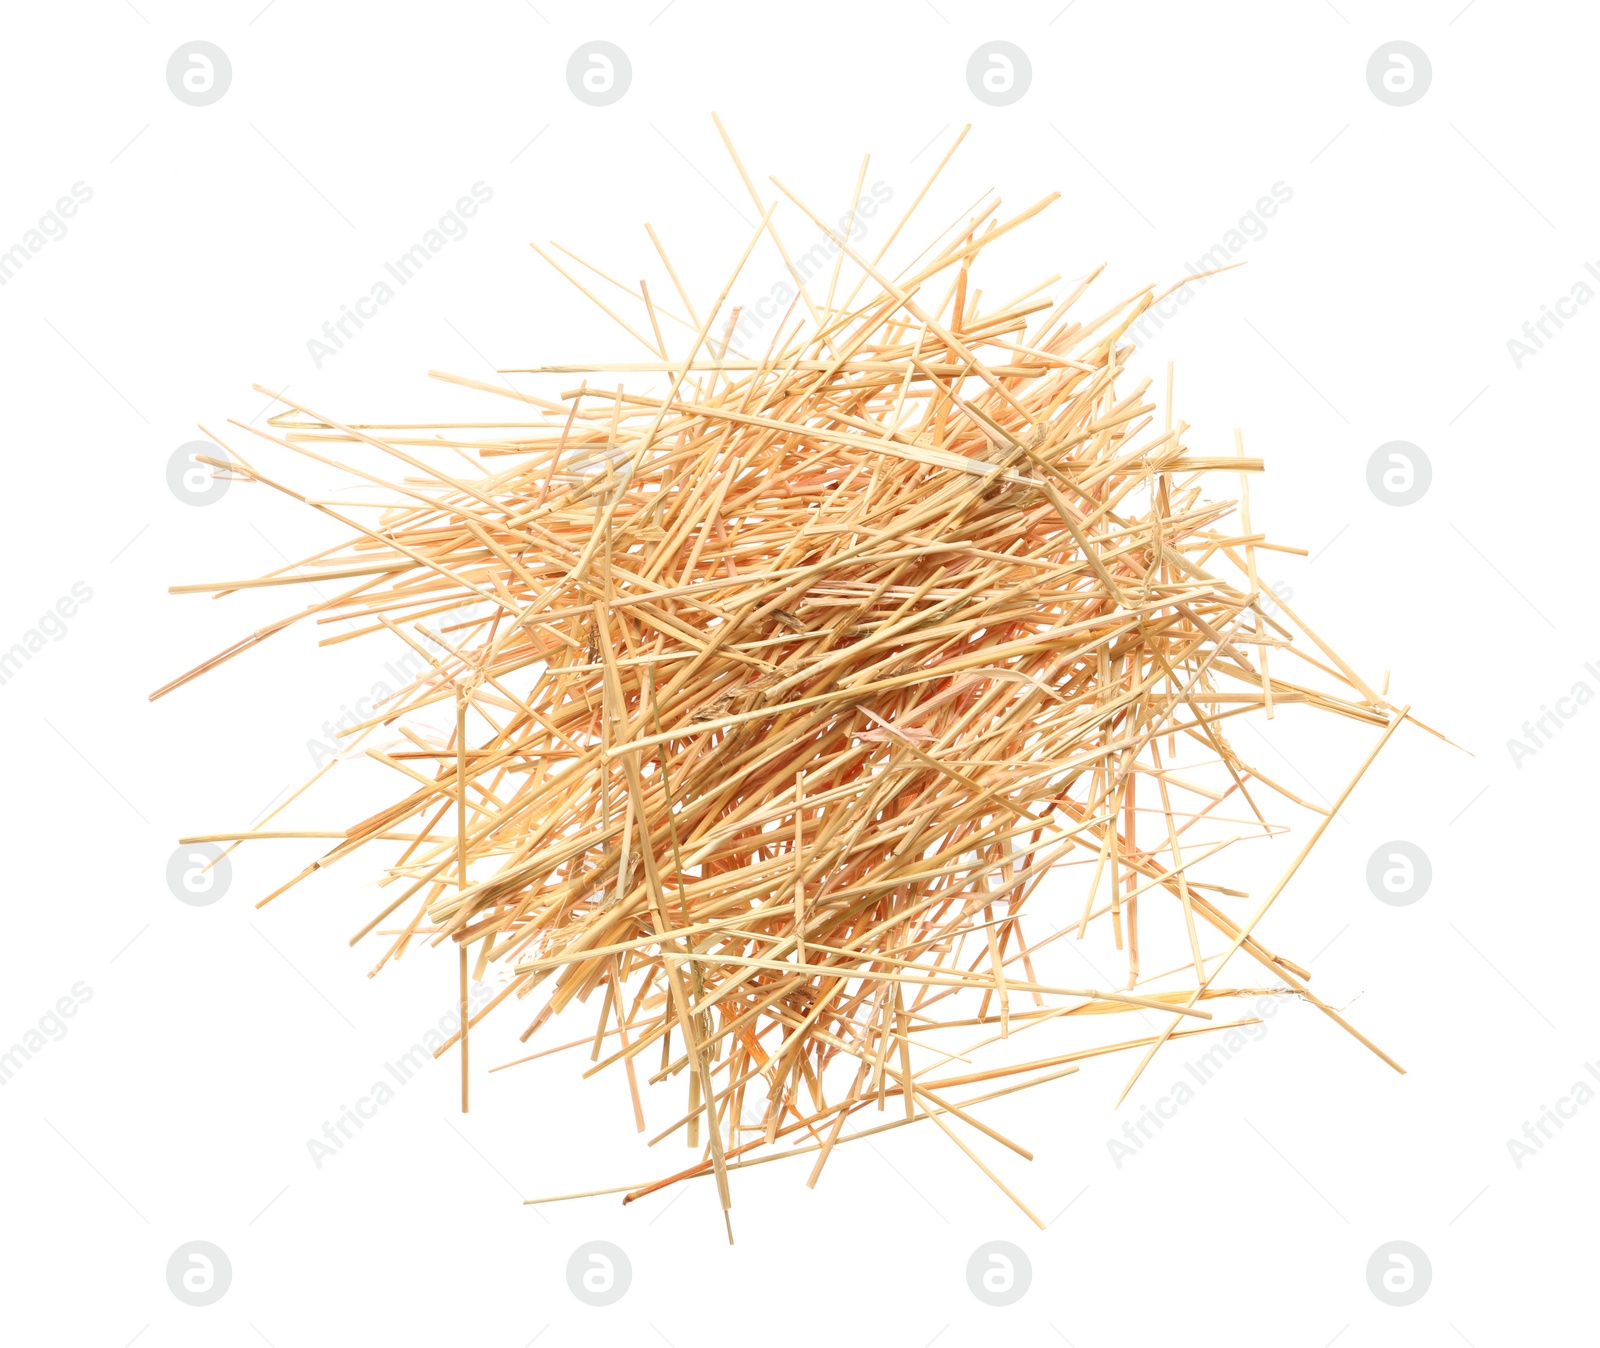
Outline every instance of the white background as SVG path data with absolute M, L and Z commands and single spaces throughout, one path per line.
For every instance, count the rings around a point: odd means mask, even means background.
M 1255 4 L 713 4 L 341 4 L 92 0 L 7 9 L 0 78 L 6 149 L 0 249 L 15 243 L 78 181 L 94 196 L 0 291 L 7 498 L 0 646 L 9 646 L 78 581 L 94 596 L 1 690 L 11 841 L 0 971 L 0 1048 L 18 1040 L 77 982 L 93 996 L 0 1090 L 6 1185 L 0 1237 L 0 1337 L 22 1344 L 663 1343 L 1058 1343 L 1509 1344 L 1590 1337 L 1597 1102 L 1517 1168 L 1505 1144 L 1600 1059 L 1593 986 L 1592 754 L 1600 713 L 1592 703 L 1518 768 L 1505 741 L 1600 662 L 1591 585 L 1596 304 L 1516 368 L 1506 343 L 1600 259 L 1592 154 L 1596 25 L 1586 6 L 1286 0 Z M 258 911 L 252 904 L 320 850 L 293 842 L 237 852 L 226 898 L 197 909 L 176 902 L 164 876 L 179 835 L 244 826 L 312 765 L 305 743 L 376 679 L 393 650 L 292 631 L 152 706 L 147 692 L 283 611 L 282 596 L 169 597 L 168 584 L 258 574 L 334 541 L 326 523 L 259 489 L 194 509 L 168 491 L 166 460 L 202 426 L 245 449 L 265 384 L 348 419 L 401 420 L 469 406 L 424 374 L 639 354 L 525 246 L 554 236 L 623 278 L 668 287 L 640 225 L 650 219 L 699 297 L 715 295 L 755 216 L 709 121 L 720 111 L 759 183 L 770 172 L 837 215 L 864 153 L 902 205 L 963 123 L 974 124 L 926 216 L 939 227 L 991 186 L 1015 209 L 1057 189 L 1063 199 L 996 258 L 992 296 L 1109 262 L 1100 304 L 1180 275 L 1279 182 L 1293 192 L 1239 269 L 1208 285 L 1138 358 L 1149 374 L 1177 361 L 1178 409 L 1199 452 L 1228 452 L 1235 424 L 1268 466 L 1254 489 L 1255 523 L 1316 558 L 1276 557 L 1264 572 L 1352 663 L 1473 754 L 1409 729 L 1397 736 L 1270 918 L 1264 934 L 1410 1070 L 1401 1076 L 1297 1003 L 1132 1159 L 1114 1166 L 1105 1139 L 1179 1077 L 1192 1051 L 1175 1045 L 1113 1114 L 1131 1059 L 1103 1059 L 990 1115 L 1039 1156 L 993 1162 L 1052 1224 L 1040 1233 L 932 1130 L 908 1129 L 839 1150 L 815 1192 L 797 1162 L 737 1174 L 731 1250 L 707 1183 L 622 1207 L 612 1198 L 532 1209 L 518 1198 L 654 1178 L 689 1156 L 636 1141 L 621 1079 L 577 1080 L 583 1057 L 483 1075 L 516 1052 L 522 1002 L 474 1038 L 474 1112 L 458 1115 L 454 1058 L 433 1065 L 320 1170 L 305 1145 L 450 1005 L 454 958 L 423 949 L 370 981 L 371 947 L 345 944 L 377 902 L 359 862 Z M 306 344 L 477 181 L 494 191 L 469 230 L 320 370 Z M 1288 718 L 1239 742 L 1300 789 L 1333 796 L 1371 740 Z M 1014 1307 L 991 1309 L 967 1290 L 966 1259 L 993 1238 L 1028 1252 L 1033 1286 Z M 596 1238 L 626 1250 L 634 1280 L 618 1304 L 594 1310 L 567 1291 L 569 1253 Z M 171 51 L 201 37 L 229 53 L 233 84 L 212 107 L 183 105 L 164 80 Z M 567 88 L 567 57 L 595 37 L 627 51 L 633 84 L 613 107 L 586 107 Z M 194 1309 L 167 1290 L 167 1256 L 191 1239 L 219 1244 L 234 1268 L 226 1297 Z M 968 56 L 998 37 L 1030 55 L 1033 84 L 1014 106 L 986 107 L 966 86 Z M 1432 859 L 1432 888 L 1412 907 L 1383 906 L 1365 884 L 1367 857 L 1400 838 Z M 1388 107 L 1366 85 L 1368 56 L 1396 37 L 1427 51 L 1433 84 L 1414 106 Z M 1417 505 L 1388 507 L 1366 487 L 1367 458 L 1395 438 L 1427 452 L 1434 482 Z M 1434 1272 L 1422 1301 L 1394 1309 L 1367 1289 L 1367 1257 L 1391 1239 L 1420 1245 Z M 378 796 L 360 773 L 318 802 L 323 827 L 340 826 Z M 764 244 L 747 298 L 782 277 Z M 646 1104 L 656 1127 L 680 1104 L 677 1087 Z M 544 1032 L 550 1044 L 587 1032 L 576 1016 Z

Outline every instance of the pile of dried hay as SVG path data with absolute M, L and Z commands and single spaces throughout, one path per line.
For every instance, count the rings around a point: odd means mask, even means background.
M 981 253 L 1049 203 L 1004 220 L 982 204 L 892 274 L 884 258 L 907 220 L 868 258 L 801 204 L 839 254 L 831 275 L 794 276 L 795 301 L 764 354 L 733 350 L 729 294 L 776 210 L 756 200 L 763 220 L 719 296 L 701 314 L 666 263 L 683 315 L 632 289 L 633 323 L 601 305 L 652 352 L 645 364 L 547 367 L 522 374 L 652 375 L 654 392 L 581 386 L 547 399 L 489 383 L 453 381 L 517 403 L 518 420 L 453 426 L 346 425 L 291 401 L 260 438 L 331 465 L 340 443 L 382 451 L 394 475 L 339 464 L 387 501 L 345 508 L 297 496 L 232 447 L 217 469 L 291 494 L 352 531 L 346 542 L 251 584 L 345 586 L 161 689 L 162 694 L 297 620 L 354 623 L 332 642 L 388 631 L 423 657 L 425 672 L 348 737 L 402 781 L 395 804 L 353 825 L 309 871 L 379 843 L 392 898 L 359 936 L 400 913 L 378 966 L 417 943 L 457 945 L 464 1014 L 468 965 L 512 971 L 475 1023 L 510 997 L 544 996 L 523 1039 L 575 1002 L 598 1000 L 590 1072 L 621 1065 L 645 1130 L 640 1078 L 686 1082 L 682 1111 L 653 1141 L 682 1130 L 701 1160 L 628 1196 L 713 1173 L 726 1210 L 731 1169 L 809 1151 L 814 1181 L 852 1115 L 896 1105 L 890 1128 L 929 1118 L 1022 1207 L 973 1147 L 978 1134 L 1030 1155 L 970 1112 L 983 1100 L 1060 1078 L 1093 1054 L 1140 1049 L 1139 1071 L 1168 1037 L 1217 1029 L 1209 1003 L 1270 988 L 1291 991 L 1346 1024 L 1306 988 L 1307 971 L 1264 946 L 1254 930 L 1335 812 L 1304 802 L 1245 760 L 1228 740 L 1231 720 L 1298 703 L 1382 732 L 1364 766 L 1405 718 L 1279 602 L 1263 611 L 1246 484 L 1259 459 L 1191 453 L 1170 405 L 1116 387 L 1131 352 L 1122 335 L 1156 297 L 1150 289 L 1100 314 L 1077 316 L 1090 281 L 1049 299 L 1056 278 L 984 308 L 972 272 Z M 1281 881 L 1256 902 L 1212 879 L 1227 849 L 1273 832 L 1267 802 L 1310 811 L 1316 828 Z M 987 1045 L 1069 1019 L 1140 1008 L 1169 1015 L 1162 1033 L 1019 1060 Z M 1106 925 L 1127 963 L 1123 989 L 1061 986 L 1059 943 Z M 1237 989 L 1218 980 L 1238 951 L 1258 966 L 1260 986 Z M 413 714 L 454 707 L 454 735 L 422 729 Z M 1075 862 L 1081 886 L 1040 891 L 1052 868 Z M 1183 961 L 1149 978 L 1140 946 Z M 670 353 L 663 323 L 694 334 Z

